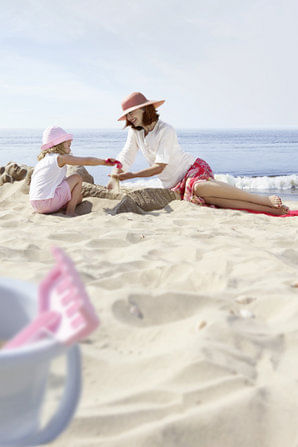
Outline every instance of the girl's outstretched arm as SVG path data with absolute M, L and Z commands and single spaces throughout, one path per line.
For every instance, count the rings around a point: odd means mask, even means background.
M 109 163 L 102 159 L 94 157 L 79 157 L 67 154 L 64 155 L 59 155 L 57 158 L 57 162 L 59 167 L 63 167 L 64 165 L 89 166 L 95 166 L 100 165 L 109 166 L 113 166 L 115 159 L 111 158 Z

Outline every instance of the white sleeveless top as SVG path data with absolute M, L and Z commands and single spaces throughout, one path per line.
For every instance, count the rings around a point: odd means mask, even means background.
M 65 178 L 66 178 L 67 166 L 59 167 L 57 163 L 57 159 L 59 154 L 55 153 L 51 154 L 47 154 L 42 160 L 40 160 L 37 164 L 34 169 L 33 174 L 31 180 L 29 198 L 30 196 L 30 200 L 42 200 L 49 199 L 54 197 L 56 188 L 60 185 Z

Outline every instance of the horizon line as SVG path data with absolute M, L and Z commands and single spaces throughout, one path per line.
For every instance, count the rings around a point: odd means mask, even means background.
M 250 126 L 238 127 L 176 127 L 176 131 L 183 130 L 194 130 L 198 131 L 213 130 L 298 130 L 298 125 L 294 126 L 288 125 L 290 126 L 254 126 L 248 127 Z M 68 129 L 73 130 L 91 130 L 106 131 L 110 131 L 125 130 L 125 128 L 105 127 L 99 128 L 101 127 L 68 127 Z M 0 127 L 0 131 L 7 130 L 26 130 L 43 131 L 45 128 L 35 127 Z

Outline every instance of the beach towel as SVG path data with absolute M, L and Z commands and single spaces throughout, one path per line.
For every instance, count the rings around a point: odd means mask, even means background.
M 247 209 L 236 209 L 234 210 L 245 211 L 250 213 L 259 214 L 263 214 L 275 217 L 293 217 L 298 216 L 298 210 L 289 210 L 287 214 L 279 215 L 277 215 L 265 212 L 260 211 L 256 211 Z

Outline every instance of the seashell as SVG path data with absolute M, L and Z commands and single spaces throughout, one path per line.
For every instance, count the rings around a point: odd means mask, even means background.
M 240 309 L 239 314 L 241 317 L 246 319 L 255 318 L 255 316 L 250 310 L 246 309 Z

